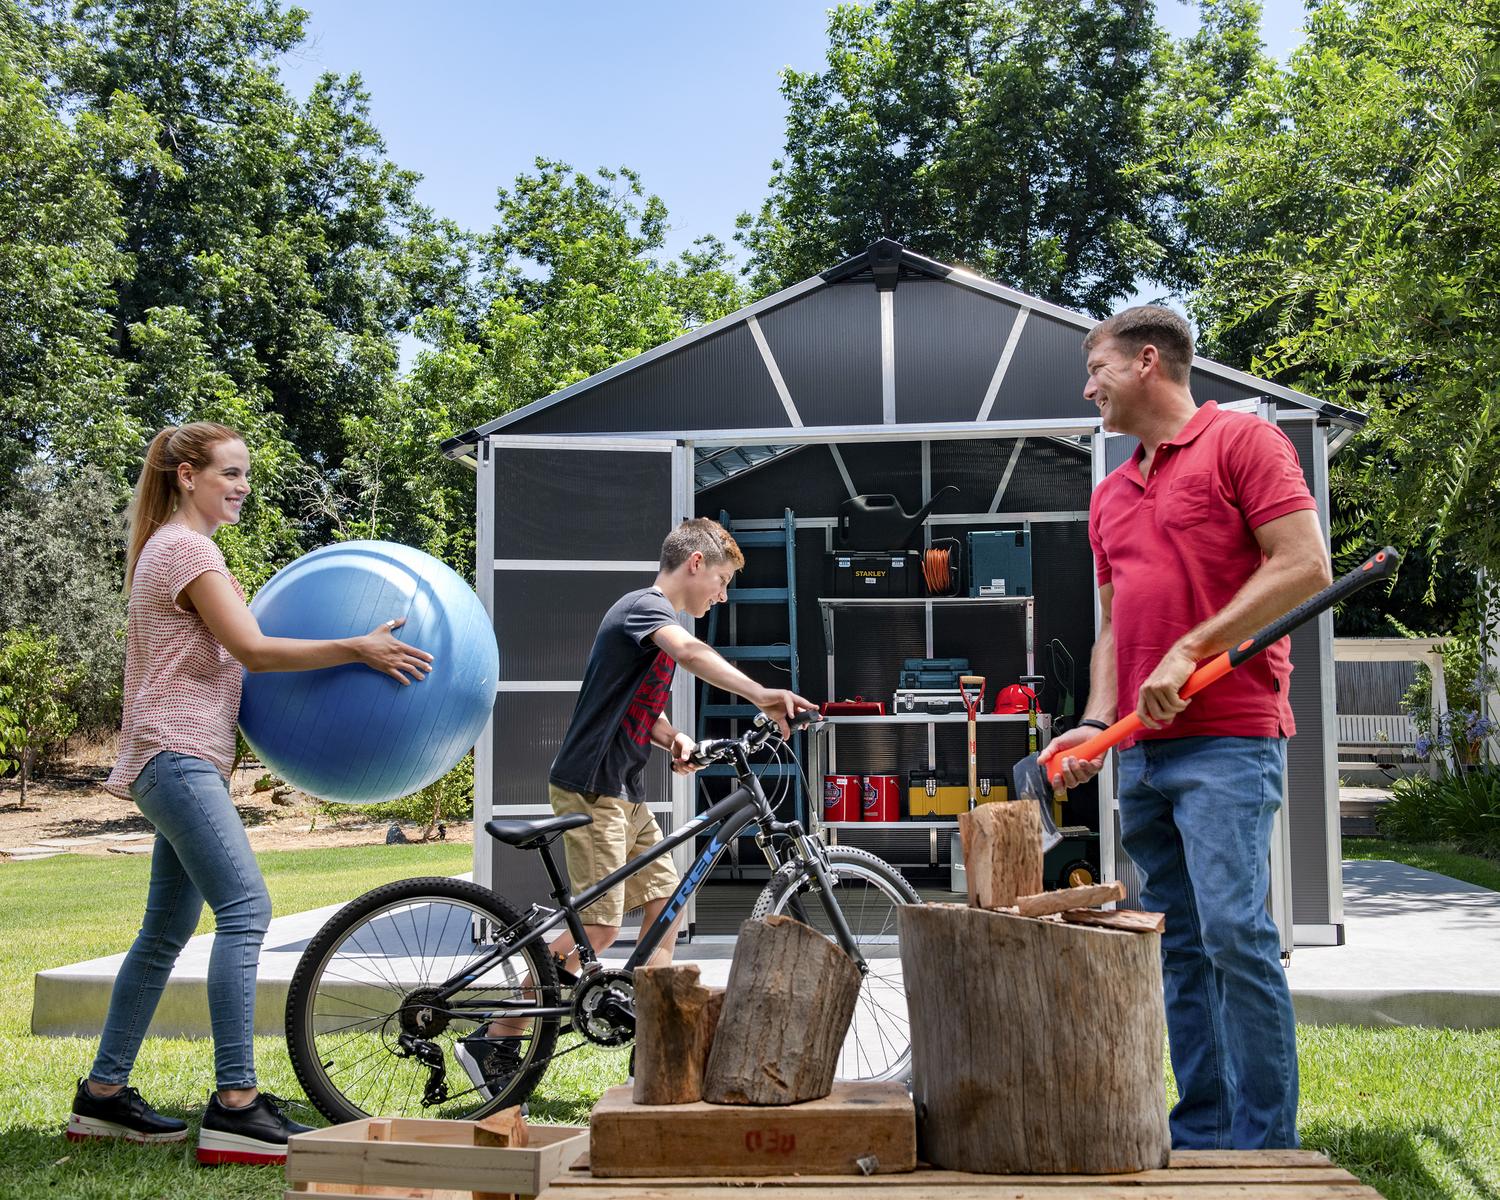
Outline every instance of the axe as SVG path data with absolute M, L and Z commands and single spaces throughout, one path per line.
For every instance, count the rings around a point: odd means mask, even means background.
M 1401 559 L 1396 549 L 1387 546 L 1326 588 L 1260 630 L 1245 641 L 1198 666 L 1178 693 L 1187 699 L 1259 653 L 1313 617 L 1375 581 L 1390 578 Z M 1043 852 L 1049 851 L 1063 839 L 1047 803 L 1065 796 L 1060 763 L 1051 761 L 1043 768 L 1039 754 L 1030 754 L 1015 765 L 1013 775 L 1017 798 L 1033 800 L 1041 807 Z M 1068 757 L 1091 760 L 1135 734 L 1143 725 L 1137 713 L 1133 712 L 1066 752 Z

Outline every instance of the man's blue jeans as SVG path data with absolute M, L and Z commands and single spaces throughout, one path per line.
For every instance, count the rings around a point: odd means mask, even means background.
M 156 829 L 146 910 L 141 927 L 117 974 L 100 1046 L 89 1078 L 105 1084 L 125 1084 L 179 952 L 195 931 L 205 898 L 216 916 L 207 979 L 207 998 L 215 1051 L 216 1084 L 220 1090 L 256 1087 L 252 1042 L 256 976 L 260 949 L 270 918 L 270 898 L 222 775 L 206 760 L 164 751 L 151 758 L 130 788 L 134 800 Z
M 1142 907 L 1166 914 L 1162 950 L 1166 1012 L 1173 1069 L 1180 1098 L 1169 1119 L 1174 1148 L 1296 1148 L 1297 1061 L 1293 1007 L 1280 956 L 1279 936 L 1266 906 L 1270 882 L 1269 855 L 1273 818 L 1282 803 L 1286 743 L 1280 738 L 1190 737 L 1141 741 L 1120 756 L 1119 804 L 1124 848 L 1143 875 Z

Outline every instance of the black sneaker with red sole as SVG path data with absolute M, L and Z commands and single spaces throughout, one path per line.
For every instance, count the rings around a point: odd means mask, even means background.
M 285 1101 L 262 1090 L 251 1104 L 240 1108 L 231 1108 L 221 1103 L 217 1093 L 212 1094 L 202 1120 L 197 1149 L 197 1161 L 204 1165 L 278 1165 L 286 1162 L 288 1137 L 312 1129 L 288 1118 L 284 1113 Z
M 65 1135 L 69 1141 L 120 1139 L 141 1144 L 170 1144 L 183 1142 L 187 1136 L 187 1122 L 158 1114 L 135 1088 L 126 1086 L 108 1097 L 96 1096 L 88 1087 L 86 1081 L 80 1078 Z

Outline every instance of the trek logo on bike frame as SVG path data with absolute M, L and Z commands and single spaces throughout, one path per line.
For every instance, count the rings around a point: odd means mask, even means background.
M 703 853 L 690 869 L 679 888 L 658 919 L 659 922 L 668 923 L 672 921 L 707 873 L 724 846 L 716 833 Z

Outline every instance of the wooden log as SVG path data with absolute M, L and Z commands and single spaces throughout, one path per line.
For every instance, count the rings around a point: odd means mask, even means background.
M 913 1095 L 917 1105 L 919 1152 L 925 1160 L 945 1169 L 1003 1174 L 1115 1173 L 1165 1167 L 1170 1149 L 1163 1071 L 1163 1005 L 1159 935 L 1123 933 L 958 906 L 901 905 L 898 918 L 904 983 L 910 1012 L 931 1017 L 912 1020 Z
M 1015 902 L 1016 910 L 1020 916 L 1037 917 L 1060 913 L 1073 909 L 1085 909 L 1125 899 L 1126 890 L 1122 882 L 1116 881 L 1110 883 L 1059 889 L 1054 891 L 1020 896 Z
M 785 1105 L 826 1097 L 831 1090 L 838 1059 L 858 999 L 861 977 L 853 962 L 834 942 L 790 917 L 773 916 L 741 925 L 718 1025 L 703 1082 L 703 1100 L 719 1104 Z
M 591 1113 L 589 1171 L 595 1179 L 641 1178 L 783 1176 L 853 1176 L 912 1171 L 916 1161 L 915 1114 L 903 1083 L 840 1082 L 823 1098 L 792 1107 L 762 1108 L 701 1102 L 686 1105 L 649 1106 L 630 1103 L 630 1088 L 607 1089 Z
M 633 1096 L 637 1104 L 666 1105 L 689 1103 L 702 1099 L 703 1078 L 722 1002 L 720 989 L 711 989 L 699 983 L 699 968 L 693 964 L 637 968 L 634 974 L 636 1030 Z
M 994 908 L 1015 904 L 1018 897 L 1042 890 L 1042 858 L 1040 814 L 1035 802 L 1018 800 L 989 803 L 958 816 L 970 907 Z
M 1164 931 L 1165 919 L 1162 913 L 1134 910 L 1101 911 L 1090 909 L 1076 909 L 1063 912 L 1060 917 L 1066 923 L 1108 928 L 1129 932 L 1147 932 L 1159 934 Z

